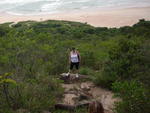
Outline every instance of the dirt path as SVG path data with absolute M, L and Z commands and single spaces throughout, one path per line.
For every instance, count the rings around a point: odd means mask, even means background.
M 61 103 L 65 105 L 66 106 L 78 106 L 83 104 L 84 105 L 92 101 L 97 100 L 101 102 L 105 110 L 105 113 L 113 113 L 112 109 L 114 108 L 114 102 L 120 100 L 118 99 L 113 97 L 114 94 L 110 91 L 97 86 L 92 82 L 87 80 L 81 81 L 81 79 L 86 78 L 85 75 L 79 76 L 82 77 L 77 79 L 73 76 L 75 75 L 71 75 L 71 77 L 66 79 L 65 74 L 60 75 L 62 76 L 61 79 L 64 79 L 65 82 L 62 85 L 63 89 L 64 87 L 64 92 L 62 100 L 58 103 Z M 70 82 L 69 84 L 68 81 L 65 80 L 69 80 Z

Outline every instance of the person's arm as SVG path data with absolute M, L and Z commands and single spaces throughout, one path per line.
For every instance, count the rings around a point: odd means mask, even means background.
M 79 52 L 77 51 L 79 59 L 79 62 L 81 62 L 81 57 Z

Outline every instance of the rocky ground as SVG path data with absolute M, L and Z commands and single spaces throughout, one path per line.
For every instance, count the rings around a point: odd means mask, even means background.
M 78 77 L 77 79 L 74 74 L 71 74 L 70 77 L 67 77 L 64 72 L 59 79 L 64 79 L 64 83 L 62 85 L 65 91 L 64 92 L 62 100 L 56 105 L 57 108 L 66 109 L 74 109 L 74 108 L 82 106 L 87 105 L 91 102 L 97 100 L 101 102 L 103 106 L 104 110 L 105 108 L 105 113 L 113 113 L 112 108 L 113 110 L 114 104 L 114 102 L 118 101 L 119 99 L 112 97 L 115 95 L 110 91 L 97 86 L 92 82 L 87 80 L 82 80 L 88 78 L 88 76 L 84 75 L 80 75 L 79 79 Z

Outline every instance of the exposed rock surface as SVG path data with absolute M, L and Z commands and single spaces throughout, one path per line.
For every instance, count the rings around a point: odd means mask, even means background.
M 86 106 L 93 101 L 97 100 L 102 103 L 103 106 L 105 110 L 105 113 L 113 113 L 112 108 L 113 110 L 114 104 L 114 102 L 120 100 L 116 98 L 113 98 L 113 93 L 110 91 L 97 86 L 91 82 L 90 81 L 86 81 L 82 82 L 81 79 L 85 79 L 89 77 L 85 75 L 80 75 L 79 78 L 76 78 L 74 74 L 69 75 L 71 76 L 66 76 L 66 74 L 64 73 L 62 73 L 60 79 L 64 80 L 64 84 L 63 82 L 62 86 L 64 89 L 65 90 L 64 93 L 62 100 L 55 106 L 59 108 L 73 109 L 77 107 L 84 106 Z

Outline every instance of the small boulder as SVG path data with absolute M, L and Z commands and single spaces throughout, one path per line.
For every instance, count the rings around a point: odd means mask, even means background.
M 86 83 L 82 83 L 80 87 L 81 87 L 81 89 L 88 91 L 90 90 L 90 88 L 88 84 Z

